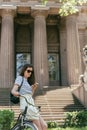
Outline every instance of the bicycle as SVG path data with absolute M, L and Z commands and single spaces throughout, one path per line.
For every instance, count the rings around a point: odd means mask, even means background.
M 35 126 L 31 120 L 27 120 L 26 117 L 27 110 L 28 106 L 26 106 L 24 111 L 19 114 L 16 124 L 10 129 L 13 130 L 38 130 L 36 126 Z M 31 106 L 32 104 L 28 102 L 26 98 L 23 96 L 21 96 L 25 98 L 26 102 L 30 104 Z M 38 107 L 39 109 L 41 108 L 39 107 Z

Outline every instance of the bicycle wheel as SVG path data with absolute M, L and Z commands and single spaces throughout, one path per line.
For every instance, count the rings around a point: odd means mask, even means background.
M 24 122 L 23 126 L 21 128 L 20 124 L 18 124 L 13 128 L 10 130 L 37 130 L 37 129 L 34 125 L 33 123 L 29 122 Z

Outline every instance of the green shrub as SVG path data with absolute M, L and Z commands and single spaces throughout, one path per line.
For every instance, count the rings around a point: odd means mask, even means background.
M 57 122 L 55 121 L 49 121 L 48 123 L 47 121 L 48 127 L 49 128 L 57 128 L 58 126 Z
M 65 127 L 69 126 L 70 127 L 80 127 L 87 126 L 87 111 L 78 111 L 80 112 L 74 111 L 76 112 L 70 112 L 66 113 L 66 117 L 64 125 Z
M 1 110 L 0 113 L 0 130 L 10 130 L 12 121 L 13 121 L 14 117 L 14 112 L 10 110 Z

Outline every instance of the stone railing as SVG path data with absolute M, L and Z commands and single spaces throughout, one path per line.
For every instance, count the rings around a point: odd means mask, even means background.
M 83 87 L 85 86 L 79 86 L 75 87 L 75 85 L 73 86 L 72 84 L 72 88 L 74 87 L 76 88 L 72 89 L 72 92 L 75 96 L 75 98 L 76 96 L 78 100 L 87 108 L 87 90 Z

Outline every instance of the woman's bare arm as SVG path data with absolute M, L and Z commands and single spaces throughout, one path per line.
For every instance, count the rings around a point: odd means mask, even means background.
M 18 91 L 18 87 L 20 87 L 16 84 L 15 84 L 12 89 L 11 91 L 14 96 L 19 96 L 20 95 Z

